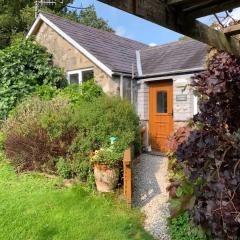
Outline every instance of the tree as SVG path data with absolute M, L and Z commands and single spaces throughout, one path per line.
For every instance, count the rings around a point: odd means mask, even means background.
M 86 8 L 81 10 L 79 14 L 77 11 L 67 12 L 62 14 L 62 15 L 71 20 L 75 21 L 84 25 L 92 27 L 106 31 L 110 32 L 114 32 L 114 31 L 109 25 L 107 21 L 102 18 L 97 16 L 96 10 L 94 6 L 95 5 L 90 5 L 90 6 Z
M 180 36 L 178 40 L 181 41 L 186 41 L 192 39 L 190 37 L 183 35 L 181 37 Z
M 30 28 L 33 23 L 35 14 L 34 0 L 11 0 L 13 1 L 0 0 L 0 3 L 2 7 L 0 10 L 0 49 L 4 48 L 10 45 L 13 40 L 17 37 L 23 37 Z M 63 4 L 57 3 L 56 5 L 52 5 L 48 7 L 41 8 L 40 10 L 54 13 L 85 25 L 100 29 L 111 32 L 113 32 L 113 30 L 103 18 L 98 17 L 94 6 L 92 5 L 86 8 L 81 10 L 80 12 L 76 11 L 70 11 L 67 7 L 68 4 L 73 2 L 73 0 L 65 0 Z
M 17 35 L 17 36 L 21 33 L 27 32 L 34 19 L 34 2 L 36 1 L 30 0 L 0 0 L 0 6 L 1 4 L 0 13 L 0 49 L 4 48 L 10 44 L 12 39 Z M 55 5 L 48 7 L 55 12 L 62 12 L 66 11 L 66 5 L 73 2 L 71 0 L 65 0 L 63 4 L 58 3 Z

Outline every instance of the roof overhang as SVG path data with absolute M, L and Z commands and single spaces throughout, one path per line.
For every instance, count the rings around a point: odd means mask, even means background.
M 165 72 L 158 73 L 152 74 L 148 74 L 136 77 L 136 80 L 144 80 L 144 82 L 154 81 L 170 79 L 176 76 L 182 75 L 193 74 L 207 70 L 203 67 L 197 67 L 199 68 L 194 68 L 181 70 L 177 70 Z
M 207 44 L 228 52 L 237 56 L 240 56 L 240 40 L 235 36 L 229 36 L 221 31 L 219 31 L 200 22 L 197 18 L 240 7 L 240 0 L 140 0 L 142 1 L 134 0 L 123 0 L 119 1 L 115 0 L 97 0 L 101 2 L 120 9 L 129 13 L 145 19 L 179 33 Z
M 42 14 L 40 13 L 35 21 L 27 35 L 27 38 L 36 34 L 38 30 L 42 23 L 43 22 L 44 22 L 54 30 L 63 38 L 67 41 L 74 47 L 78 50 L 83 54 L 91 61 L 108 75 L 110 76 L 114 75 L 113 74 L 112 70 L 100 61 L 93 55 L 79 44 L 73 39 L 65 33 L 58 27 L 46 17 Z

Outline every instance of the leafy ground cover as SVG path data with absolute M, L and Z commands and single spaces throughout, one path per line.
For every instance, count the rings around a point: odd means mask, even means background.
M 5 161 L 0 154 L 0 239 L 9 240 L 64 240 L 68 239 L 81 240 L 111 240 L 125 240 L 135 239 L 148 240 L 153 239 L 149 234 L 144 231 L 141 225 L 142 215 L 137 211 L 126 208 L 126 204 L 111 197 L 102 196 L 91 193 L 84 186 L 78 185 L 68 188 L 63 187 L 61 178 L 50 179 L 35 173 L 26 173 L 18 176 L 11 165 Z
M 171 237 L 172 240 L 203 240 L 212 239 L 207 237 L 207 236 L 201 228 L 196 226 L 192 224 L 188 212 L 184 212 L 182 213 L 176 217 L 169 220 L 169 233 Z

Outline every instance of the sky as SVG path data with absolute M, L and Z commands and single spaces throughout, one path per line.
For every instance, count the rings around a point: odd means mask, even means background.
M 118 35 L 125 37 L 151 45 L 155 45 L 167 43 L 176 41 L 182 36 L 179 34 L 174 32 L 155 24 L 140 18 L 117 9 L 109 6 L 100 2 L 96 0 L 74 0 L 73 6 L 79 6 L 86 7 L 92 3 L 96 8 L 97 14 L 101 17 L 108 21 L 109 25 L 115 30 Z M 209 25 L 213 21 L 213 17 L 206 17 L 199 20 Z M 239 11 L 234 15 L 239 15 L 240 11 Z

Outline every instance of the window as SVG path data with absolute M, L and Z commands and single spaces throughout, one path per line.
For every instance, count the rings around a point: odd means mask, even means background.
M 167 92 L 163 91 L 159 91 L 161 92 L 157 92 L 157 113 L 167 113 Z
M 79 84 L 79 74 L 75 73 L 77 74 L 69 74 L 69 83 L 72 84 Z
M 68 80 L 70 85 L 71 84 L 80 84 L 86 81 L 90 80 L 94 78 L 94 73 L 93 69 L 86 69 L 82 70 L 70 71 L 67 73 Z
M 82 82 L 84 82 L 90 80 L 94 78 L 94 75 L 93 70 L 85 70 L 87 71 L 82 71 Z

